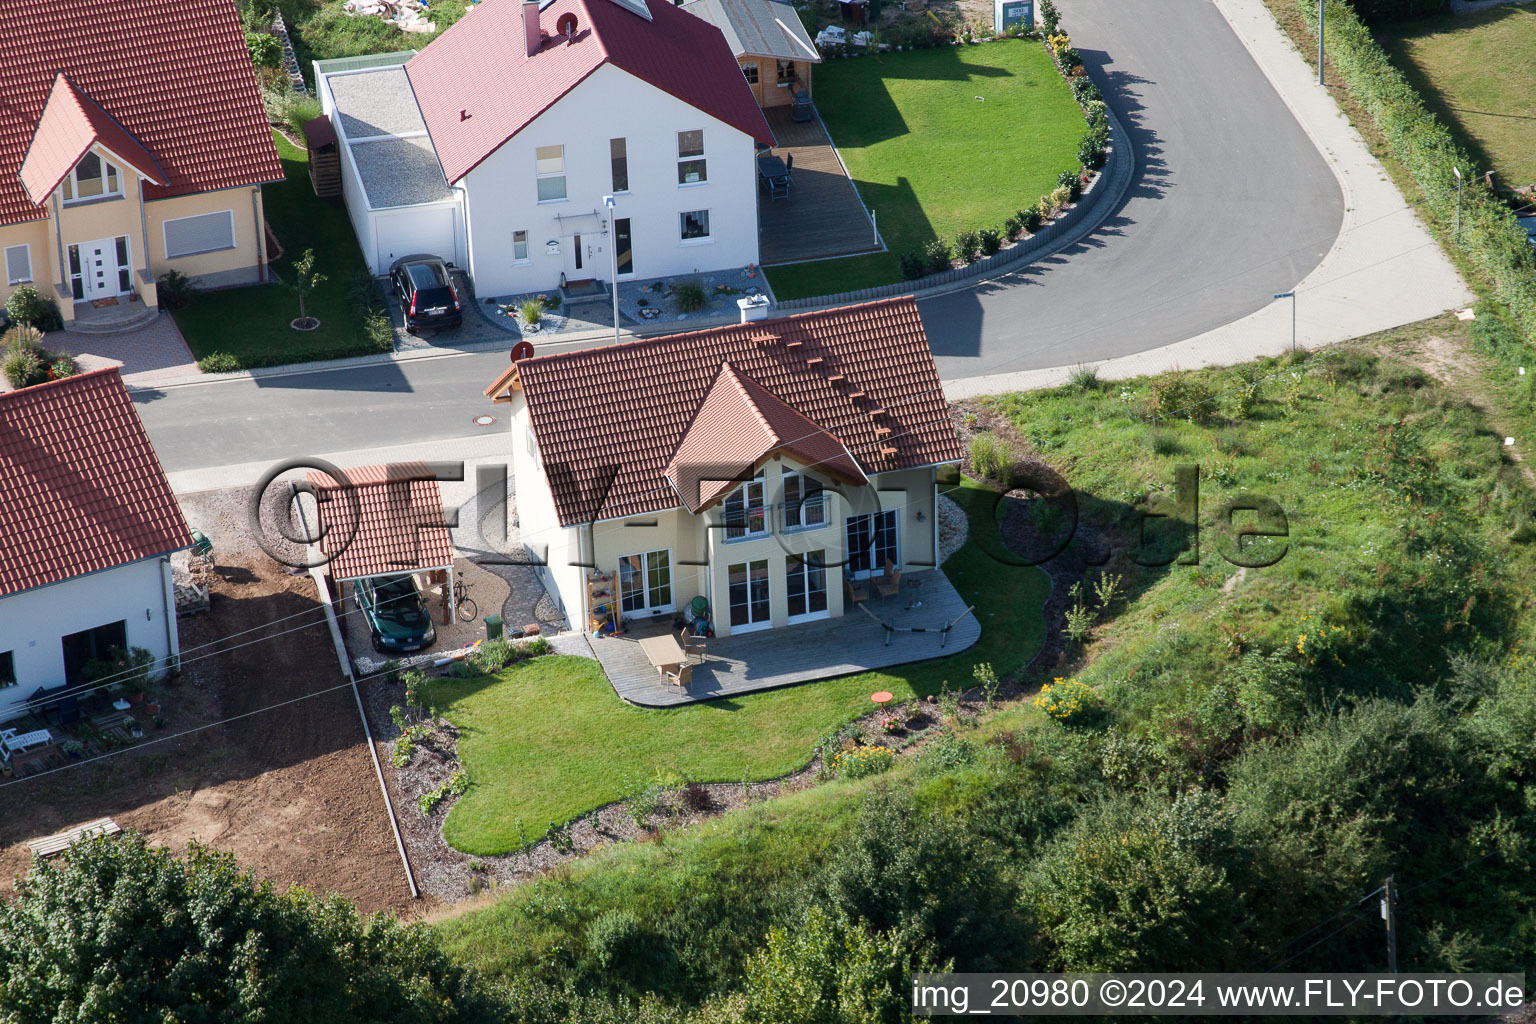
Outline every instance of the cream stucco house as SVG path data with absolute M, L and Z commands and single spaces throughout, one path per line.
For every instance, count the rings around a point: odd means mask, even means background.
M 0 252 L 3 257 L 0 300 L 25 283 L 57 302 L 67 323 L 118 305 L 140 306 L 148 318 L 158 306 L 155 280 L 174 269 L 204 288 L 262 281 L 266 260 L 261 185 L 283 178 L 233 0 L 74 0 L 64 6 L 47 0 L 13 0 L 0 6 Z
M 673 614 L 703 596 L 720 637 L 839 616 L 872 576 L 934 566 L 937 547 L 936 471 L 963 458 L 915 302 L 909 297 L 518 361 L 485 391 L 510 406 L 514 473 L 522 542 L 542 568 L 545 585 L 575 624 L 601 632 L 607 603 L 615 600 L 625 621 Z

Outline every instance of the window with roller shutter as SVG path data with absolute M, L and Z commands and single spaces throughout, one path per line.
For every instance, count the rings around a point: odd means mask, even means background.
M 5 247 L 5 262 L 7 281 L 10 286 L 33 281 L 33 277 L 29 244 Z
M 172 259 L 234 248 L 235 244 L 234 220 L 232 211 L 220 211 L 213 213 L 164 221 L 163 225 L 167 258 Z

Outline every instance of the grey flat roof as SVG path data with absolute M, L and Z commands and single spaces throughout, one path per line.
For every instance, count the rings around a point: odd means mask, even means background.
M 759 56 L 790 60 L 819 62 L 821 58 L 795 9 L 788 3 L 777 0 L 693 0 L 683 5 L 684 9 L 716 25 L 723 33 L 736 56 Z
M 375 209 L 428 203 L 453 197 L 454 193 L 447 183 L 435 152 L 426 135 L 408 138 L 384 137 L 352 144 L 349 149 L 356 166 L 370 206 Z
M 410 134 L 427 131 L 404 68 L 399 65 L 356 73 L 334 75 L 327 78 L 341 122 L 340 126 L 349 140 L 390 135 Z

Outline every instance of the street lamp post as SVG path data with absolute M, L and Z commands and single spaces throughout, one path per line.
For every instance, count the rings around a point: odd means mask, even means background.
M 1463 180 L 1459 167 L 1453 166 L 1453 171 L 1455 175 L 1457 183 L 1457 202 L 1454 235 L 1454 241 L 1459 246 L 1459 241 L 1461 217 Z
M 1319 85 L 1324 85 L 1324 66 L 1325 4 L 1326 0 L 1318 0 L 1318 16 L 1319 20 L 1318 35 L 1318 55 L 1317 68 Z
M 1276 293 L 1273 297 L 1277 300 L 1287 298 L 1291 299 L 1292 305 L 1292 354 L 1294 355 L 1296 351 L 1296 296 L 1294 291 L 1290 291 L 1283 293 Z
M 619 343 L 620 335 L 617 259 L 617 236 L 615 210 L 616 197 L 612 194 L 603 196 L 603 202 L 609 213 L 608 235 L 611 258 L 611 282 L 615 343 Z

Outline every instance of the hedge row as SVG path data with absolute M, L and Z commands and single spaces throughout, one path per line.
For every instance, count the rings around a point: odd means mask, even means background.
M 1424 197 L 1422 212 L 1446 233 L 1453 230 L 1457 206 L 1457 182 L 1452 168 L 1459 167 L 1465 178 L 1461 217 L 1461 248 L 1492 285 L 1495 296 L 1510 309 L 1528 338 L 1536 339 L 1536 255 L 1510 208 L 1473 173 L 1474 161 L 1455 141 L 1449 128 L 1428 109 L 1422 98 L 1376 42 L 1351 5 L 1343 0 L 1330 0 L 1326 9 L 1328 54 L 1354 97 L 1359 101 L 1386 138 L 1394 156 L 1405 165 Z M 1309 0 L 1293 0 L 1315 35 L 1317 6 Z

